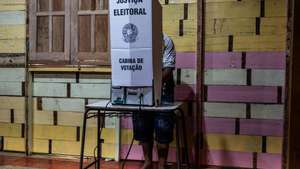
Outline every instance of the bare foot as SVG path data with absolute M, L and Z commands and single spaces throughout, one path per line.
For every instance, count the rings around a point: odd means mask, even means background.
M 141 169 L 152 169 L 152 163 L 147 162 L 146 161 Z

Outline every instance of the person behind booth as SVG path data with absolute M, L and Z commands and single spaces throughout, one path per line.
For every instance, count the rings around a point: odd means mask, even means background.
M 154 114 L 152 113 L 143 114 L 139 113 L 134 115 L 133 120 L 133 125 L 134 139 L 140 142 L 142 146 L 145 161 L 142 169 L 152 169 L 152 152 L 154 140 L 154 138 L 157 143 L 158 161 L 159 159 L 158 168 L 161 169 L 165 169 L 165 165 L 168 157 L 169 145 L 173 140 L 174 118 L 172 113 L 168 114 L 164 113 L 158 113 L 158 112 Z M 164 44 L 163 61 L 163 76 L 162 97 L 161 99 L 163 104 L 170 103 L 174 102 L 174 88 L 173 71 L 175 68 L 175 61 L 176 53 L 174 44 L 171 38 L 164 34 L 163 37 Z M 153 139 L 153 133 L 155 134 Z

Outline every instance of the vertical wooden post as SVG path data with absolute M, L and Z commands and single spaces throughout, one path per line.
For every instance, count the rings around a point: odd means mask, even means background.
M 196 51 L 197 57 L 197 75 L 196 102 L 196 109 L 195 116 L 197 127 L 196 135 L 195 154 L 195 162 L 198 168 L 201 164 L 201 151 L 203 147 L 203 135 L 202 126 L 203 114 L 204 88 L 204 54 L 204 42 L 205 38 L 204 29 L 205 29 L 204 20 L 205 19 L 204 12 L 205 8 L 204 7 L 204 0 L 198 0 L 197 3 L 197 53 Z
M 300 164 L 300 144 L 299 146 L 300 138 L 299 132 L 300 126 L 299 122 L 300 118 L 300 106 L 299 102 L 300 94 L 300 42 L 300 9 L 300 2 L 296 0 L 289 0 L 288 11 L 288 22 L 287 51 L 288 55 L 287 64 L 287 82 L 286 86 L 288 87 L 287 91 L 286 104 L 286 122 L 285 128 L 289 129 L 285 134 L 288 139 L 285 139 L 283 152 L 284 156 L 283 164 L 283 168 L 292 169 L 299 168 Z
M 32 154 L 33 144 L 33 108 L 32 89 L 32 75 L 30 71 L 29 73 L 29 56 L 31 48 L 30 49 L 29 36 L 33 34 L 30 31 L 29 23 L 28 23 L 30 15 L 30 11 L 32 8 L 33 2 L 29 0 L 26 0 L 26 14 L 27 12 L 26 18 L 27 22 L 26 23 L 26 39 L 25 68 L 25 125 L 25 149 L 26 155 L 30 155 Z

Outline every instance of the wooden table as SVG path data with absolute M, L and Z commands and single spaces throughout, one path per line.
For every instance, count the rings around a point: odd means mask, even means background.
M 182 104 L 181 102 L 177 102 L 170 104 L 165 104 L 157 107 L 153 106 L 152 107 L 148 106 L 139 106 L 117 105 L 112 105 L 109 100 L 105 100 L 94 103 L 86 105 L 85 110 L 83 122 L 82 140 L 81 144 L 80 165 L 80 169 L 86 169 L 90 167 L 95 164 L 98 169 L 100 169 L 101 151 L 101 144 L 103 141 L 101 138 L 101 131 L 103 127 L 101 123 L 101 118 L 108 117 L 116 117 L 131 116 L 135 113 L 173 113 L 176 118 L 176 149 L 177 169 L 179 169 L 183 166 L 190 167 L 189 160 L 188 148 L 186 132 L 185 125 L 185 121 L 184 114 L 181 108 Z M 97 159 L 93 162 L 84 167 L 83 164 L 84 155 L 84 151 L 86 132 L 86 126 L 88 118 L 94 118 L 97 117 Z M 186 162 L 187 163 L 183 164 L 180 156 L 181 152 L 179 146 L 180 146 L 179 121 L 181 121 L 183 129 L 182 138 L 183 141 L 184 151 L 183 155 Z

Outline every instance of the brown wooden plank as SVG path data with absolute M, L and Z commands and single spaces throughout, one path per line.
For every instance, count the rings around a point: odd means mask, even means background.
M 38 11 L 48 11 L 49 9 L 49 0 L 38 0 L 37 7 Z
M 108 65 L 109 67 L 110 63 L 110 59 L 108 58 L 108 54 L 103 52 L 81 52 L 79 53 L 78 54 L 78 58 L 79 62 L 83 64 L 94 65 Z
M 77 59 L 78 45 L 78 29 L 79 31 L 78 24 L 78 10 L 80 5 L 81 5 L 81 1 L 77 0 L 73 0 L 70 6 L 70 15 L 71 15 L 70 19 L 71 29 L 70 28 L 71 36 L 70 38 L 72 42 L 72 45 L 70 46 L 71 50 L 70 49 L 71 59 L 71 63 L 74 64 L 78 64 Z M 79 5 L 77 5 L 78 3 Z
M 37 5 L 36 1 L 32 0 L 29 0 L 29 10 L 28 8 L 30 22 L 29 23 L 28 28 L 29 28 L 28 32 L 29 34 L 29 42 L 30 46 L 28 55 L 29 57 L 29 62 L 34 58 L 36 57 L 36 53 L 37 39 L 36 40 L 37 34 L 37 19 L 36 15 Z
M 70 0 L 65 0 L 65 4 L 67 8 L 65 8 L 65 39 L 64 41 L 65 45 L 64 43 L 65 49 L 65 59 L 68 59 L 70 63 L 71 55 L 71 5 L 72 1 L 73 3 L 76 1 Z M 72 45 L 74 44 L 73 42 Z
M 37 52 L 48 52 L 49 50 L 49 26 L 48 21 L 49 23 L 49 17 L 47 16 L 41 16 L 37 18 Z
M 107 15 L 98 15 L 96 16 L 95 29 L 95 48 L 97 52 L 107 52 L 108 44 L 108 19 Z
M 91 52 L 94 52 L 95 50 L 95 38 L 96 40 L 95 33 L 96 33 L 95 30 L 95 26 L 96 18 L 94 14 L 92 14 L 91 17 Z
M 53 11 L 64 11 L 65 9 L 65 0 L 52 0 L 52 5 Z
M 53 30 L 52 36 L 53 34 L 52 41 L 52 47 L 53 45 L 52 51 L 55 52 L 64 52 L 64 36 L 65 26 L 64 28 L 65 21 L 64 16 L 53 16 L 53 27 L 52 32 Z
M 79 32 L 78 31 L 79 39 L 79 52 L 90 52 L 91 50 L 91 21 L 90 17 L 92 16 L 79 16 L 78 24 Z
M 195 131 L 193 134 L 196 139 L 195 143 L 193 143 L 194 147 L 193 147 L 195 152 L 194 159 L 196 159 L 195 161 L 195 165 L 199 168 L 200 168 L 201 162 L 201 155 L 200 153 L 204 146 L 203 140 L 203 135 L 202 128 L 203 124 L 204 108 L 205 92 L 204 78 L 203 78 L 205 73 L 204 69 L 205 63 L 204 50 L 205 52 L 205 35 L 204 37 L 205 31 L 205 23 L 204 25 L 205 17 L 204 11 L 205 7 L 205 1 L 203 0 L 198 0 L 197 3 L 197 47 L 196 51 L 197 57 L 197 68 L 196 73 L 197 71 L 196 78 L 197 82 L 196 89 L 196 110 L 193 118 L 194 120 L 193 122 L 196 127 Z
M 103 9 L 107 10 L 108 8 L 108 0 L 102 0 L 103 2 Z
M 299 96 L 300 98 L 300 75 L 299 77 L 300 69 L 300 44 L 299 42 L 300 38 L 300 34 L 299 30 L 300 26 L 300 4 L 298 0 L 288 0 L 288 31 L 287 36 L 288 42 L 287 47 L 288 61 L 287 74 L 286 72 L 287 77 L 287 81 L 286 86 L 288 86 L 288 92 L 287 96 L 288 96 L 287 104 L 285 112 L 288 113 L 285 117 L 286 126 L 288 126 L 288 130 L 285 130 L 283 147 L 283 151 L 284 155 L 283 164 L 287 164 L 282 168 L 291 169 L 300 169 L 300 144 L 299 146 L 300 137 L 299 133 L 300 125 L 299 121 L 300 117 L 299 110 L 300 112 Z
M 96 1 L 94 0 L 79 0 L 81 1 L 79 9 L 82 10 L 95 10 L 96 8 Z

